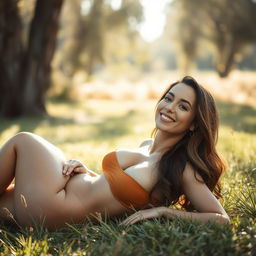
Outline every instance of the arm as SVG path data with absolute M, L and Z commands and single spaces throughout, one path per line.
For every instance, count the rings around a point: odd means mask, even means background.
M 192 219 L 197 220 L 201 222 L 205 222 L 211 220 L 215 221 L 221 224 L 226 224 L 230 222 L 229 218 L 227 214 L 219 202 L 209 189 L 204 182 L 202 178 L 199 174 L 195 172 L 191 165 L 187 164 L 183 173 L 182 184 L 185 194 L 191 202 L 197 211 L 198 212 L 188 212 L 182 211 L 172 210 L 172 213 L 169 211 L 165 211 L 164 216 L 169 216 L 169 214 L 175 214 L 173 215 L 181 217 L 185 219 Z
M 202 223 L 204 222 L 211 221 L 209 220 L 215 221 L 220 224 L 229 224 L 230 222 L 229 218 L 227 214 L 217 213 L 205 212 L 188 212 L 179 210 L 171 209 L 166 207 L 162 207 L 165 209 L 162 209 L 162 216 L 168 217 L 170 218 L 175 216 L 183 219 L 187 219 L 194 220 L 198 221 Z
M 182 180 L 183 184 L 184 191 L 186 195 L 193 205 L 198 212 L 187 212 L 182 210 L 178 210 L 172 209 L 165 207 L 158 207 L 139 211 L 127 218 L 123 223 L 123 224 L 127 225 L 135 223 L 141 220 L 146 219 L 164 216 L 169 218 L 178 217 L 185 219 L 189 219 L 198 221 L 202 223 L 211 220 L 215 221 L 221 224 L 227 224 L 230 222 L 229 218 L 227 214 L 221 205 L 205 184 L 205 183 L 197 181 L 202 179 L 200 175 L 196 174 L 197 179 L 196 179 L 194 175 L 194 171 L 191 166 L 187 164 L 184 171 Z

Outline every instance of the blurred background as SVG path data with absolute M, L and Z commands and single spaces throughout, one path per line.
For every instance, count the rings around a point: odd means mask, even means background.
M 29 115 L 29 116 L 48 115 L 47 103 L 49 99 L 85 100 L 94 98 L 103 99 L 155 99 L 169 83 L 181 79 L 183 75 L 192 75 L 215 95 L 223 100 L 229 100 L 233 102 L 254 104 L 256 95 L 255 71 L 256 67 L 256 0 L 251 0 L 0 0 L 0 109 L 2 117 L 13 118 Z
M 104 155 L 115 148 L 131 148 L 138 147 L 142 141 L 150 136 L 154 126 L 154 113 L 157 100 L 169 84 L 180 79 L 185 75 L 191 75 L 214 95 L 220 115 L 220 124 L 218 150 L 228 163 L 228 171 L 224 174 L 223 184 L 224 206 L 232 220 L 232 242 L 226 242 L 225 235 L 220 239 L 223 244 L 230 246 L 230 255 L 236 254 L 231 251 L 235 249 L 238 255 L 254 255 L 250 250 L 255 245 L 256 193 L 256 30 L 256 0 L 0 0 L 0 145 L 19 131 L 33 132 L 45 138 L 63 150 L 69 159 L 79 159 L 90 168 L 100 173 L 102 171 L 101 160 Z M 190 247 L 194 249 L 194 240 L 189 236 L 189 242 L 179 239 Z

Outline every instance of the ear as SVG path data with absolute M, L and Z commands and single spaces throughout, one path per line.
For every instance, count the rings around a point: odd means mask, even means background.
M 194 122 L 193 122 L 190 127 L 189 130 L 189 131 L 193 132 L 195 130 L 195 126 Z

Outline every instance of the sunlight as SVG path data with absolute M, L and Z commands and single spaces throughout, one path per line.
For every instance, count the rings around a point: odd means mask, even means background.
M 82 1 L 81 4 L 81 14 L 84 16 L 88 15 L 90 12 L 92 5 L 93 4 L 89 1 Z
M 122 2 L 122 0 L 113 0 L 109 3 L 111 4 L 111 8 L 114 10 L 116 10 L 120 9 Z
M 164 12 L 167 5 L 167 4 L 171 2 L 171 0 L 158 0 L 160 1 L 152 0 L 141 0 L 141 3 L 144 9 L 144 16 L 145 20 L 139 27 L 139 31 L 144 40 L 148 42 L 154 41 L 156 39 L 161 36 L 162 33 L 165 25 L 166 19 L 165 13 Z

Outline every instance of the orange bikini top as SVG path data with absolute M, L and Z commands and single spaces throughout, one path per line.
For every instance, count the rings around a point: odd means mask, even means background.
M 106 176 L 111 189 L 112 193 L 117 200 L 123 205 L 128 208 L 139 208 L 146 205 L 150 203 L 149 194 L 139 183 L 121 169 L 117 159 L 116 152 L 113 151 L 109 153 L 103 158 L 102 165 L 103 170 Z

